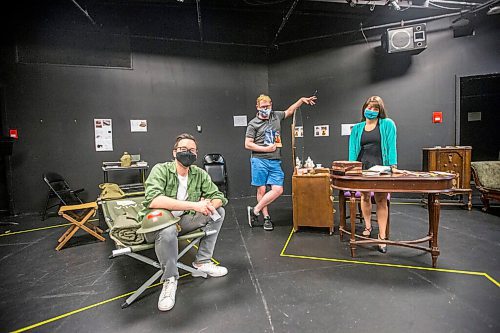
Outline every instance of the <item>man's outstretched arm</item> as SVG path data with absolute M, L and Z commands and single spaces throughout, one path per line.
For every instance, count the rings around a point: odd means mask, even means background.
M 302 97 L 293 104 L 289 106 L 289 107 L 285 112 L 285 118 L 292 116 L 294 113 L 302 104 L 315 105 L 315 100 L 316 102 L 317 98 L 316 96 L 312 96 L 310 97 Z

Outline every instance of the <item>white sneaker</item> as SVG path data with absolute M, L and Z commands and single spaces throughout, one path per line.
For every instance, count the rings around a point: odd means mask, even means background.
M 162 291 L 161 291 L 158 303 L 158 309 L 161 311 L 168 311 L 174 307 L 175 303 L 175 298 L 177 286 L 177 281 L 175 277 L 171 277 L 164 282 Z
M 220 277 L 226 275 L 228 272 L 227 268 L 220 266 L 215 265 L 212 261 L 200 264 L 194 263 L 193 262 L 193 267 L 206 273 L 210 276 L 213 277 Z

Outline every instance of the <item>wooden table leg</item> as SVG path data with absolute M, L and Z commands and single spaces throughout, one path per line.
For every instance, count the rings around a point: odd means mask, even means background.
M 437 259 L 440 253 L 438 243 L 438 232 L 440 213 L 440 203 L 438 198 L 439 194 L 433 194 L 429 193 L 428 196 L 429 225 L 430 236 L 432 237 L 430 241 L 430 250 L 432 258 L 432 267 L 435 268 L 437 263 Z
M 386 230 L 386 234 L 385 238 L 388 239 L 389 239 L 390 235 L 390 200 L 387 200 L 387 217 Z
M 350 213 L 351 231 L 350 240 L 351 256 L 354 257 L 356 256 L 355 232 L 356 216 L 356 200 L 355 196 L 352 191 L 351 193 L 350 200 Z
M 346 224 L 346 202 L 343 190 L 339 190 L 339 206 L 340 222 L 339 229 L 340 241 L 343 241 L 343 230 L 345 230 Z

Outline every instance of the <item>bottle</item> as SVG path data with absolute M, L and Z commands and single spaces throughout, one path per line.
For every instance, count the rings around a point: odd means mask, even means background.
M 301 161 L 297 156 L 296 158 L 296 162 L 295 160 L 296 166 L 296 168 L 301 168 L 302 166 Z
M 314 168 L 314 163 L 312 159 L 309 157 L 311 156 L 309 156 L 306 161 L 304 165 L 307 168 Z
M 120 159 L 121 165 L 121 167 L 130 167 L 131 165 L 131 156 L 128 152 L 124 152 L 124 153 Z

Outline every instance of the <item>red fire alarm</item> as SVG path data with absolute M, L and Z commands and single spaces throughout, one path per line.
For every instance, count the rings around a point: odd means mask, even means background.
M 442 112 L 433 112 L 433 116 L 432 119 L 433 123 L 442 123 L 443 118 L 442 117 Z
M 11 138 L 18 139 L 18 130 L 16 129 L 9 129 L 9 135 Z

